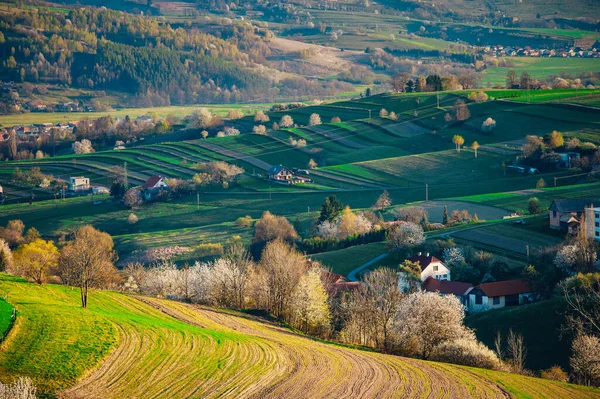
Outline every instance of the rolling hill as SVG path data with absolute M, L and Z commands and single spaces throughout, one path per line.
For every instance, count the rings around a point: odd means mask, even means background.
M 125 396 L 141 398 L 226 397 L 368 397 L 439 398 L 443 397 L 504 398 L 600 398 L 600 390 L 509 374 L 391 356 L 349 348 L 300 336 L 280 326 L 243 314 L 174 302 L 107 292 L 92 292 L 89 310 L 79 308 L 78 291 L 64 286 L 31 284 L 3 274 L 0 278 L 0 288 L 19 312 L 17 322 L 0 354 L 0 379 L 6 381 L 17 375 L 31 376 L 48 398 L 60 393 L 68 398 L 121 398 Z

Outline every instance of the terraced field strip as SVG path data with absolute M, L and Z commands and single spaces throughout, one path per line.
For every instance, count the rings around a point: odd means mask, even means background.
M 206 142 L 198 142 L 197 144 L 202 147 L 206 149 L 223 155 L 234 159 L 241 160 L 245 161 L 254 166 L 262 170 L 267 171 L 271 168 L 271 165 L 255 157 L 246 155 L 230 150 L 224 148 L 215 144 Z
M 351 139 L 347 138 L 342 135 L 338 133 L 344 131 L 344 129 L 332 127 L 327 127 L 316 126 L 309 128 L 309 129 L 317 133 L 328 140 L 335 141 L 343 145 L 352 149 L 362 149 L 367 147 L 367 145 L 356 142 Z

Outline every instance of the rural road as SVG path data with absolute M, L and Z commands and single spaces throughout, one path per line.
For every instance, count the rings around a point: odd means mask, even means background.
M 486 227 L 493 225 L 510 222 L 515 220 L 517 218 L 512 218 L 490 223 L 488 223 L 481 225 L 468 226 L 464 228 L 432 235 L 425 237 L 426 240 L 434 238 L 442 238 L 446 239 L 450 237 L 454 233 Z M 389 256 L 388 251 L 367 262 L 349 272 L 347 276 L 346 276 L 348 280 L 354 282 L 359 281 L 358 277 L 358 273 L 371 266 L 381 260 Z M 524 216 L 520 218 L 528 218 L 528 216 Z

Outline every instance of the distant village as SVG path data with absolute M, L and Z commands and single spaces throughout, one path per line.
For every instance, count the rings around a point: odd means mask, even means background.
M 491 55 L 497 57 L 540 57 L 573 58 L 600 58 L 600 41 L 596 41 L 592 46 L 586 49 L 578 46 L 574 46 L 562 49 L 534 49 L 528 46 L 524 47 L 516 46 L 515 47 L 498 45 L 494 46 L 488 46 L 484 47 L 484 54 Z

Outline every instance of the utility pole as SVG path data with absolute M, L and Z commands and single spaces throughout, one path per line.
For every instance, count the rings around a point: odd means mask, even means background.
M 526 248 L 527 261 L 529 264 L 530 256 L 530 249 L 528 244 L 527 243 Z
M 368 110 L 369 114 L 369 120 L 371 120 L 371 114 L 372 110 L 370 109 Z
M 310 206 L 307 206 L 307 213 L 310 214 Z
M 556 188 L 557 184 L 557 177 L 554 177 L 554 188 Z
M 271 192 L 271 186 L 269 183 L 269 199 L 271 200 L 272 199 Z
M 427 182 L 425 185 L 426 191 L 426 202 L 428 202 L 429 198 L 428 186 Z
M 197 193 L 197 210 L 199 210 L 200 202 L 200 196 L 198 191 Z
M 441 107 L 440 106 L 439 92 L 435 93 L 437 94 L 437 108 Z

